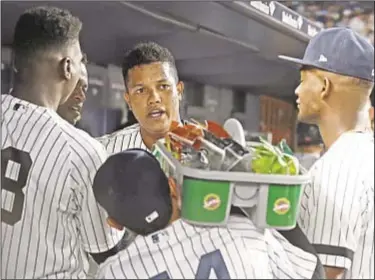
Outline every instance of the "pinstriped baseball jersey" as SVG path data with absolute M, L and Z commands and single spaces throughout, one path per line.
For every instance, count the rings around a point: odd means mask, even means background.
M 2 191 L 2 278 L 62 278 L 85 278 L 88 265 L 87 255 L 82 251 L 96 253 L 110 249 L 119 241 L 121 234 L 113 231 L 106 225 L 104 211 L 95 201 L 91 185 L 96 171 L 108 156 L 102 145 L 82 131 L 75 128 L 62 119 L 53 111 L 7 95 L 2 95 L 2 149 L 1 153 L 2 175 L 1 181 Z
M 344 279 L 374 279 L 374 142 L 373 135 L 368 133 L 348 132 L 343 134 L 315 164 L 310 171 L 313 179 L 311 187 L 306 187 L 302 200 L 299 222 L 301 227 L 315 247 L 324 265 L 345 268 Z
M 316 265 L 316 257 L 293 246 L 278 233 L 272 230 L 261 231 L 254 226 L 248 218 L 236 216 L 231 216 L 227 227 L 195 227 L 180 220 L 176 221 L 166 229 L 145 237 L 138 236 L 135 240 L 127 249 L 108 259 L 101 265 L 97 274 L 97 278 L 102 279 L 306 279 L 311 278 Z
M 148 150 L 143 141 L 141 136 L 139 124 L 136 124 L 104 136 L 97 138 L 97 140 L 103 144 L 107 150 L 108 154 L 112 154 L 120 152 L 128 149 L 135 148 L 140 148 Z

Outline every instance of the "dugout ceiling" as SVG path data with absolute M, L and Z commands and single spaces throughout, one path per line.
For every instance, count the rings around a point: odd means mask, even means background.
M 180 75 L 184 78 L 208 84 L 231 87 L 236 87 L 281 97 L 292 97 L 298 78 L 296 68 L 277 59 L 278 54 L 302 56 L 309 37 L 320 29 L 277 2 L 242 2 L 195 2 L 191 1 L 179 2 L 161 2 L 157 1 L 124 3 L 108 1 L 104 2 L 78 1 L 74 2 L 52 1 L 54 5 L 67 8 L 80 17 L 83 22 L 82 45 L 90 60 L 101 65 L 115 64 L 119 65 L 124 51 L 139 41 L 153 40 L 169 48 L 175 55 Z M 45 4 L 45 2 L 14 2 L 1 1 L 2 46 L 11 44 L 14 25 L 20 13 L 27 8 L 37 5 Z

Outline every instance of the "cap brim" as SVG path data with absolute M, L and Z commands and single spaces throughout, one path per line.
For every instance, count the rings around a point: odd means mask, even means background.
M 307 64 L 301 59 L 291 57 L 283 55 L 278 55 L 278 59 L 279 58 L 286 61 L 292 62 L 301 66 L 305 65 L 309 65 Z

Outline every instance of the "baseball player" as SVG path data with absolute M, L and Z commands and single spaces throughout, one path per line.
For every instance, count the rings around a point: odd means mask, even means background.
M 164 137 L 169 129 L 172 121 L 180 121 L 179 105 L 182 97 L 184 86 L 183 82 L 179 81 L 174 58 L 169 50 L 155 43 L 152 42 L 148 43 L 140 43 L 127 53 L 123 62 L 122 69 L 126 92 L 124 96 L 129 108 L 133 112 L 138 123 L 97 139 L 106 147 L 108 153 L 112 154 L 118 152 L 131 148 L 139 148 L 150 150 L 153 144 L 159 139 Z
M 86 94 L 88 87 L 88 77 L 86 69 L 84 69 L 83 77 L 79 80 L 76 86 L 67 101 L 62 104 L 58 107 L 57 112 L 62 118 L 66 120 L 73 125 L 76 125 L 81 118 L 81 114 L 83 105 L 86 98 Z M 84 56 L 84 64 L 87 60 L 85 54 Z
M 93 188 L 98 201 L 107 211 L 109 215 L 108 220 L 109 224 L 118 229 L 125 227 L 138 234 L 137 238 L 128 248 L 109 258 L 100 267 L 97 274 L 97 278 L 104 279 L 310 279 L 315 269 L 317 258 L 313 255 L 293 246 L 282 237 L 276 230 L 261 230 L 255 227 L 251 221 L 244 216 L 232 215 L 227 227 L 203 227 L 193 226 L 179 219 L 180 194 L 178 189 L 171 179 L 168 181 L 157 160 L 147 151 L 140 149 L 131 149 L 124 152 L 112 155 L 99 170 L 95 178 Z M 108 187 L 103 187 L 103 181 Z
M 169 50 L 153 42 L 138 44 L 126 54 L 122 64 L 122 70 L 124 82 L 126 90 L 124 97 L 129 109 L 129 114 L 132 113 L 135 118 L 135 124 L 119 130 L 111 134 L 96 139 L 103 144 L 109 154 L 117 153 L 132 148 L 141 148 L 150 151 L 154 143 L 159 139 L 164 137 L 168 131 L 172 121 L 180 121 L 180 112 L 179 108 L 182 97 L 184 86 L 183 82 L 179 80 L 174 58 Z M 130 244 L 135 237 L 134 233 L 126 231 L 124 244 Z
M 281 56 L 281 58 L 301 64 L 301 82 L 296 91 L 299 112 L 298 117 L 300 121 L 317 124 L 327 149 L 324 155 L 313 166 L 310 172 L 313 180 L 312 186 L 305 189 L 300 214 L 299 223 L 318 252 L 322 262 L 326 267 L 327 279 L 335 279 L 341 277 L 345 279 L 374 279 L 374 141 L 372 133 L 367 133 L 368 115 L 367 105 L 374 81 L 374 47 L 364 38 L 347 28 L 329 28 L 314 36 L 308 45 L 303 59 L 297 59 Z
M 87 267 L 87 252 L 95 254 L 111 249 L 120 240 L 121 232 L 112 230 L 106 223 L 103 210 L 96 202 L 92 189 L 93 178 L 98 168 L 105 160 L 107 155 L 102 145 L 84 132 L 73 127 L 56 113 L 58 106 L 67 100 L 80 79 L 84 77 L 85 69 L 79 41 L 81 22 L 68 11 L 52 7 L 38 7 L 26 11 L 20 16 L 16 24 L 14 36 L 15 72 L 15 84 L 11 95 L 1 95 L 2 115 L 1 184 L 2 190 L 1 228 L 2 234 L 1 279 L 72 278 L 85 278 Z

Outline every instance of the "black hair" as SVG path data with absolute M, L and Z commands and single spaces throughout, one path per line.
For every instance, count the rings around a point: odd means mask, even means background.
M 19 18 L 15 27 L 13 42 L 13 47 L 16 65 L 23 62 L 27 61 L 40 52 L 55 48 L 57 49 L 62 47 L 66 44 L 70 42 L 78 39 L 82 24 L 80 20 L 72 15 L 69 11 L 54 7 L 47 7 L 41 6 L 26 10 Z
M 168 62 L 172 67 L 174 77 L 177 83 L 178 81 L 178 76 L 174 58 L 171 52 L 167 48 L 163 47 L 158 44 L 154 42 L 148 42 L 144 43 L 140 43 L 136 45 L 129 51 L 125 55 L 122 65 L 122 72 L 125 85 L 126 87 L 128 75 L 129 70 L 136 66 L 158 62 Z

